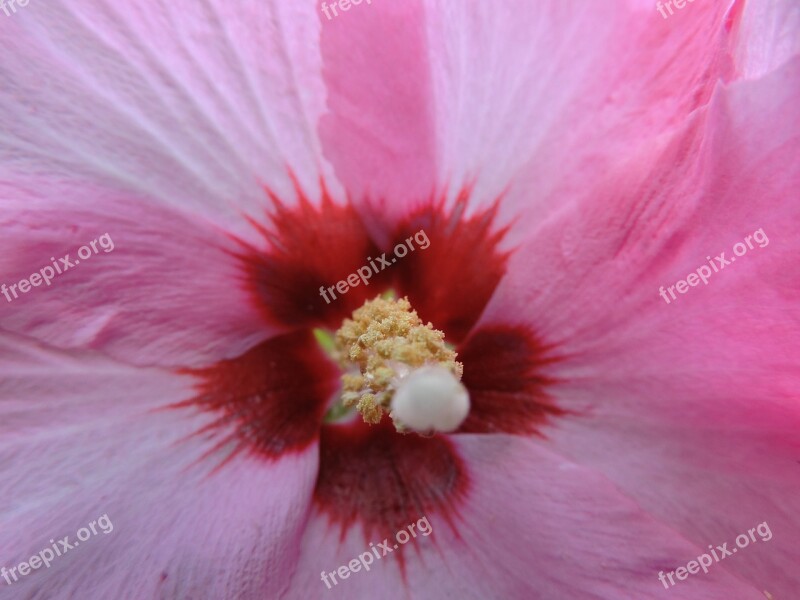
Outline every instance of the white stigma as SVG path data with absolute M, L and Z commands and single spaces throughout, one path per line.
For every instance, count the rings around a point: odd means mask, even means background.
M 410 429 L 420 432 L 434 431 L 449 432 L 456 430 L 466 418 L 469 412 L 470 404 L 468 391 L 449 370 L 439 366 L 427 366 L 415 370 L 401 379 L 391 401 L 392 417 Z

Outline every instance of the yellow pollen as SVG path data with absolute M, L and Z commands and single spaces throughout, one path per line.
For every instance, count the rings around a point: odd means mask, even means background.
M 424 325 L 406 298 L 395 300 L 378 297 L 367 302 L 353 313 L 352 319 L 346 319 L 335 335 L 335 355 L 344 372 L 342 376 L 342 404 L 347 407 L 355 405 L 365 422 L 375 424 L 380 422 L 385 412 L 389 412 L 389 407 L 398 382 L 414 369 L 426 366 L 438 365 L 447 369 L 460 381 L 463 371 L 462 363 L 455 361 L 457 354 L 444 343 L 444 333 L 433 328 L 431 323 Z M 404 430 L 402 424 L 394 422 L 399 432 Z

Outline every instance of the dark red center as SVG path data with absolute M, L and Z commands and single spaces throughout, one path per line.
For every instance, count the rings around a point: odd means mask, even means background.
M 535 434 L 548 417 L 562 414 L 545 392 L 551 382 L 538 372 L 554 355 L 531 331 L 518 326 L 474 327 L 506 270 L 508 254 L 498 250 L 504 232 L 495 225 L 496 205 L 466 218 L 467 192 L 447 209 L 443 199 L 432 199 L 398 222 L 370 235 L 354 207 L 336 204 L 327 194 L 315 205 L 298 190 L 299 200 L 290 207 L 272 195 L 275 209 L 268 217 L 269 226 L 257 225 L 265 240 L 263 249 L 243 245 L 240 257 L 251 296 L 268 323 L 285 331 L 234 359 L 189 372 L 199 378 L 197 397 L 180 405 L 210 411 L 217 417 L 204 433 L 219 435 L 219 447 L 249 452 L 273 461 L 290 452 L 303 452 L 318 439 L 320 443 L 320 466 L 314 498 L 318 510 L 344 531 L 358 522 L 368 534 L 394 531 L 423 516 L 437 514 L 452 524 L 470 488 L 469 466 L 465 464 L 446 435 L 429 438 L 397 434 L 388 422 L 371 428 L 363 423 L 324 424 L 321 419 L 338 389 L 338 370 L 322 353 L 310 331 L 316 326 L 335 330 L 356 308 L 389 288 L 408 298 L 424 322 L 430 321 L 455 344 L 464 368 L 463 382 L 470 392 L 472 409 L 460 432 Z M 319 289 L 335 285 L 385 253 L 389 266 L 370 276 L 369 284 L 348 285 L 348 291 L 325 299 Z M 393 249 L 411 238 L 416 240 L 415 249 L 398 258 Z

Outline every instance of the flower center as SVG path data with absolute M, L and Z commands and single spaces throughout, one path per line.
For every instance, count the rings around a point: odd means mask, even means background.
M 356 310 L 335 334 L 333 354 L 343 371 L 341 403 L 344 408 L 354 406 L 367 424 L 378 424 L 387 412 L 400 433 L 411 430 L 421 433 L 453 431 L 459 427 L 469 413 L 469 395 L 461 380 L 464 366 L 456 360 L 456 353 L 445 344 L 443 332 L 434 329 L 431 323 L 423 324 L 407 299 L 377 297 Z

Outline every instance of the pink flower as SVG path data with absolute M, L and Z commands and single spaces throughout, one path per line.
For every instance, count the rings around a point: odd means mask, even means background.
M 798 204 L 798 9 L 791 1 L 694 3 L 664 20 L 650 2 L 455 2 L 432 0 L 354 2 L 331 18 L 314 2 L 80 1 L 31 3 L 0 19 L 0 282 L 8 295 L 0 299 L 0 557 L 2 597 L 115 599 L 508 598 L 790 598 L 799 587 L 800 475 Z M 314 338 L 313 329 L 335 330 L 366 301 L 391 287 L 456 347 L 472 409 L 455 434 L 397 434 L 386 417 L 379 425 L 323 418 L 338 395 L 341 374 Z M 319 293 L 421 230 L 431 241 L 328 302 Z M 699 571 L 690 564 L 723 543 L 737 551 Z M 706 265 L 715 269 L 703 285 L 688 277 Z M 424 532 L 404 542 L 395 535 L 412 524 Z M 370 551 L 376 556 L 369 571 L 351 561 Z M 730 250 L 751 236 L 744 254 Z

